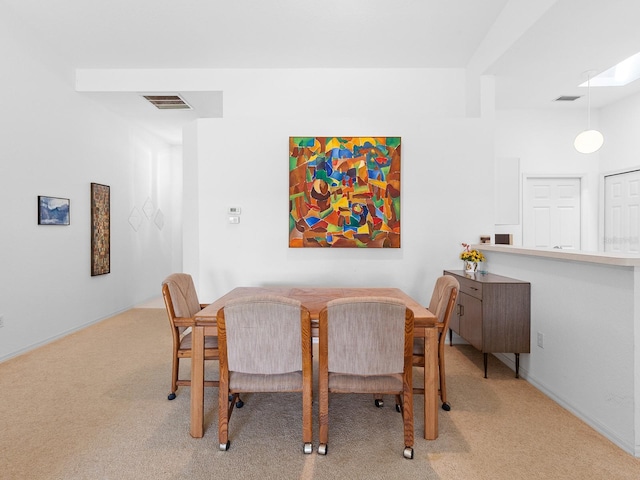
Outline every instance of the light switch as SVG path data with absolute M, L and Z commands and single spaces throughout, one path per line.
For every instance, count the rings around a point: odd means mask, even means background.
M 240 217 L 238 216 L 229 216 L 228 218 L 228 222 L 231 224 L 239 224 L 240 222 Z
M 237 206 L 232 206 L 228 207 L 228 214 L 231 215 L 240 215 L 241 213 L 241 207 Z

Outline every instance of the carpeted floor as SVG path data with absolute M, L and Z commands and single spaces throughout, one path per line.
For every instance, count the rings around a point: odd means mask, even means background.
M 335 395 L 331 399 L 329 455 L 302 455 L 300 396 L 291 394 L 245 395 L 245 407 L 234 411 L 230 424 L 231 450 L 220 452 L 217 440 L 217 389 L 206 389 L 204 438 L 195 440 L 189 436 L 189 389 L 181 388 L 175 401 L 168 401 L 171 339 L 166 315 L 163 309 L 148 308 L 131 310 L 0 365 L 0 432 L 0 478 L 13 480 L 32 479 L 236 479 L 393 479 L 400 478 L 433 479 L 640 479 L 640 460 L 626 453 L 525 382 L 514 378 L 513 372 L 490 355 L 489 379 L 482 378 L 482 355 L 469 346 L 447 347 L 448 396 L 453 409 L 449 412 L 439 411 L 440 437 L 434 441 L 423 440 L 422 397 L 415 399 L 415 459 L 403 459 L 402 423 L 390 397 L 383 409 L 374 408 L 371 396 Z M 216 376 L 217 362 L 208 367 L 208 376 Z M 317 417 L 314 421 L 314 447 L 317 447 Z M 188 360 L 183 369 L 188 374 Z

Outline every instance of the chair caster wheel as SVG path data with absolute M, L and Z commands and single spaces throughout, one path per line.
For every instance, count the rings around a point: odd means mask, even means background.
M 375 398 L 374 403 L 377 408 L 382 408 L 384 406 L 384 402 L 383 399 L 376 399 Z
M 321 444 L 318 446 L 317 453 L 320 455 L 326 455 L 327 453 L 327 444 Z
M 450 411 L 451 407 L 447 402 L 446 402 L 442 404 L 442 409 L 446 411 Z
M 176 394 L 173 392 L 168 395 L 168 400 L 174 400 L 176 398 Z
M 402 408 L 400 404 L 396 404 L 395 406 L 396 412 L 401 413 L 402 413 Z
M 312 443 L 305 443 L 303 447 L 303 453 L 306 454 L 310 454 L 312 453 L 313 449 Z
M 405 448 L 403 452 L 403 456 L 408 459 L 413 459 L 414 457 L 414 451 L 412 447 L 405 447 Z
M 244 402 L 242 400 L 238 399 L 236 402 L 235 407 L 238 408 L 242 408 L 244 406 Z
M 219 447 L 221 451 L 227 451 L 230 447 L 230 441 L 226 441 L 228 442 L 225 444 L 220 444 Z

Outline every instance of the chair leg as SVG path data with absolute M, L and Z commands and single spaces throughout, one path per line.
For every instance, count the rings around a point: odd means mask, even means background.
M 319 393 L 318 397 L 319 407 L 319 439 L 318 454 L 325 455 L 327 454 L 328 433 L 328 426 L 329 420 L 328 416 L 329 410 L 329 402 L 328 381 L 327 374 L 325 374 L 321 370 L 319 378 Z
M 229 449 L 230 445 L 228 438 L 228 424 L 230 415 L 230 411 L 233 407 L 235 396 L 229 397 L 229 388 L 228 379 L 223 379 L 221 374 L 219 385 L 218 413 L 219 439 L 219 446 L 220 450 L 225 451 Z
M 442 409 L 446 411 L 450 411 L 450 405 L 447 401 L 446 386 L 445 361 L 444 356 L 444 352 L 440 352 L 439 359 L 439 374 L 440 394 L 442 405 Z
M 329 408 L 328 403 L 328 392 L 325 390 L 320 390 L 319 395 L 319 440 L 318 453 L 322 455 L 327 455 L 328 433 L 328 425 L 329 421 L 328 416 L 328 412 Z
M 168 400 L 172 400 L 176 398 L 177 383 L 178 379 L 179 363 L 179 357 L 177 356 L 177 352 L 174 351 L 173 359 L 172 364 L 172 371 L 171 388 L 170 393 L 168 396 Z
M 402 413 L 403 411 L 403 403 L 402 396 L 398 394 L 397 396 L 396 394 L 396 410 L 398 413 Z
M 303 432 L 303 453 L 308 454 L 312 453 L 313 447 L 312 443 L 313 439 L 313 397 L 312 374 L 310 369 L 306 381 L 303 381 L 303 391 L 302 396 L 303 410 L 302 414 Z
M 303 398 L 303 454 L 311 454 L 313 450 L 312 437 L 312 398 Z
M 402 404 L 402 408 L 404 431 L 404 437 L 405 447 L 403 452 L 403 456 L 409 459 L 413 459 L 414 455 L 413 449 L 414 441 L 413 403 L 413 398 L 412 385 L 407 383 L 403 389 Z
M 327 455 L 328 432 L 329 420 L 328 416 L 329 412 L 329 384 L 328 357 L 328 346 L 326 330 L 322 325 L 326 326 L 326 318 L 321 316 L 320 320 L 318 374 L 318 393 L 319 415 L 319 445 L 317 451 L 319 455 Z

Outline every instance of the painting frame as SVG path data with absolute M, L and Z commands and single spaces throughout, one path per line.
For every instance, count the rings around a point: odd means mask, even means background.
M 91 276 L 96 276 L 110 273 L 110 186 L 96 183 L 91 183 Z
M 289 137 L 289 248 L 401 248 L 401 136 L 373 137 Z
M 70 225 L 70 199 L 66 198 L 40 195 L 38 197 L 38 225 L 48 225 L 66 226 Z

